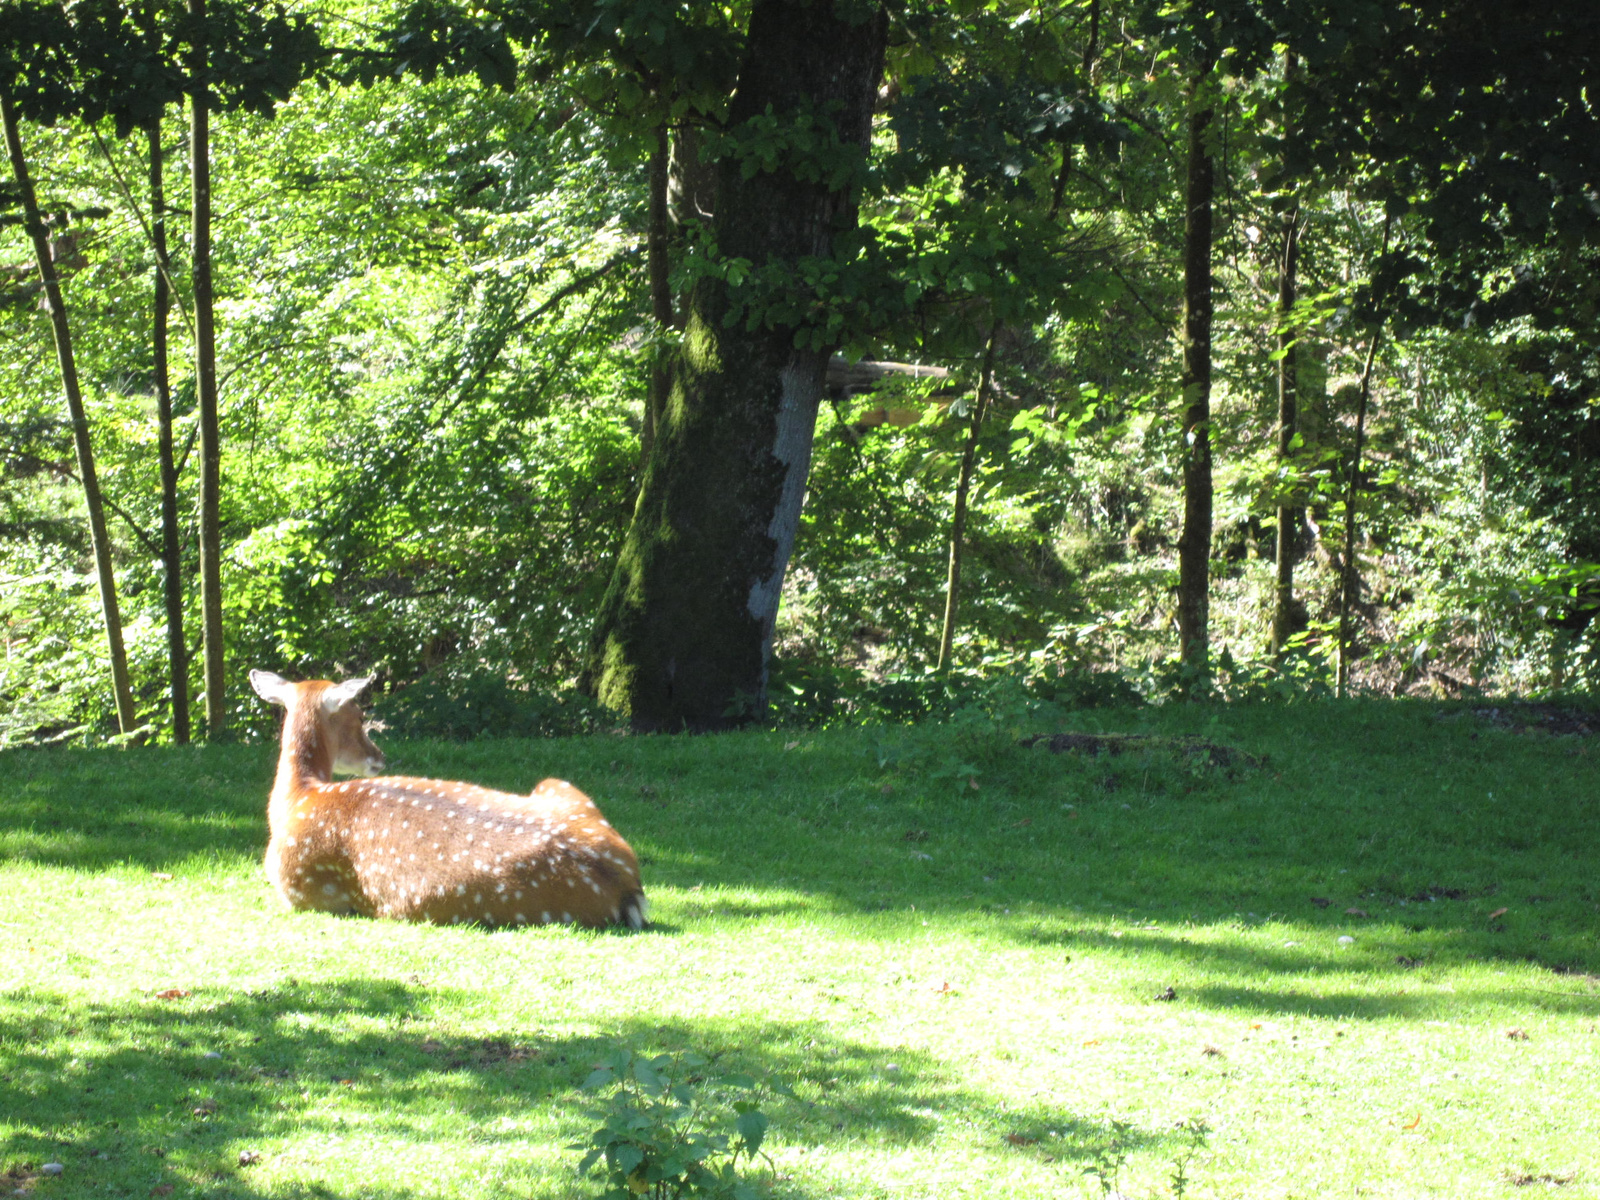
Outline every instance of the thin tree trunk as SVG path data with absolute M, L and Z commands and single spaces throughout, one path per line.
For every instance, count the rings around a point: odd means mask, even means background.
M 199 532 L 206 737 L 214 741 L 222 735 L 226 722 L 226 689 L 221 580 L 220 480 L 221 455 L 215 353 L 214 313 L 211 268 L 211 203 L 209 121 L 209 91 L 204 85 L 208 54 L 202 41 L 192 51 L 191 74 L 192 285 L 194 297 L 196 384 L 200 449 Z M 189 14 L 199 28 L 206 17 L 206 0 L 188 0 Z
M 670 395 L 660 416 L 634 515 L 598 618 L 582 684 L 642 730 L 712 729 L 734 724 L 764 710 L 770 652 L 783 580 L 799 524 L 818 406 L 832 344 L 814 344 L 807 328 L 729 320 L 741 296 L 727 281 L 706 277 L 689 294 L 682 351 L 674 357 Z M 866 151 L 887 34 L 886 8 L 760 0 L 751 9 L 744 59 L 727 118 L 730 130 L 796 110 L 829 115 L 842 145 Z M 858 201 L 850 185 L 835 190 L 825 178 L 802 178 L 786 166 L 745 176 L 738 158 L 728 158 L 719 171 L 714 225 L 720 253 L 778 270 L 832 255 L 835 236 L 855 227 Z
M 1278 462 L 1281 479 L 1288 476 L 1298 421 L 1298 333 L 1289 326 L 1296 298 L 1299 218 L 1298 209 L 1292 209 L 1286 218 L 1280 271 L 1278 305 L 1280 327 L 1278 335 Z M 1297 534 L 1301 521 L 1301 508 L 1284 497 L 1277 506 L 1276 583 L 1272 630 L 1273 656 L 1281 658 L 1295 631 L 1293 572 L 1298 553 Z
M 188 693 L 188 657 L 183 625 L 183 584 L 177 489 L 178 474 L 174 452 L 172 403 L 168 355 L 168 321 L 171 303 L 161 140 L 161 120 L 157 116 L 147 125 L 152 244 L 156 259 L 152 313 L 152 360 L 159 421 L 158 450 L 160 473 L 165 606 L 174 743 L 184 745 L 190 740 Z
M 1183 529 L 1178 543 L 1179 559 L 1178 610 L 1180 658 L 1203 680 L 1209 669 L 1208 624 L 1209 560 L 1213 506 L 1210 394 L 1211 390 L 1211 334 L 1213 310 L 1211 267 L 1214 181 L 1214 165 L 1208 145 L 1214 111 L 1206 94 L 1210 86 L 1211 62 L 1201 63 L 1191 87 L 1185 212 L 1183 344 L 1183 439 L 1182 453 L 1185 506 Z
M 1343 558 L 1339 604 L 1338 648 L 1335 695 L 1342 698 L 1347 692 L 1349 671 L 1351 610 L 1358 579 L 1355 563 L 1355 544 L 1361 468 L 1364 445 L 1364 433 L 1375 357 L 1382 335 L 1381 323 L 1373 330 L 1360 381 L 1354 446 L 1347 484 Z M 1379 259 L 1386 256 L 1393 219 L 1386 214 Z
M 0 92 L 0 121 L 43 289 L 52 329 L 60 375 L 71 422 L 79 476 L 87 510 L 98 585 L 108 643 L 113 694 L 120 733 L 129 737 L 138 729 L 122 632 L 110 543 L 85 409 L 76 367 L 67 312 L 22 144 L 16 111 L 9 93 Z
M 1000 326 L 997 321 L 991 331 L 984 354 L 967 436 L 960 465 L 955 496 L 947 579 L 946 600 L 936 669 L 943 672 L 949 665 L 958 610 L 965 529 L 971 480 L 974 471 L 977 445 L 991 390 L 993 362 Z
M 1347 482 L 1344 545 L 1339 607 L 1338 652 L 1335 695 L 1342 698 L 1347 691 L 1349 669 L 1351 607 L 1358 580 L 1355 564 L 1355 544 L 1360 475 L 1364 445 L 1364 430 L 1370 392 L 1370 380 L 1382 328 L 1374 331 L 1370 342 L 1359 390 L 1354 448 Z

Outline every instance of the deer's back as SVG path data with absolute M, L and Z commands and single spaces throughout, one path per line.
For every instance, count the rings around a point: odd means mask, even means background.
M 568 921 L 593 926 L 637 919 L 640 888 L 636 856 L 587 796 L 562 780 L 545 779 L 530 795 L 516 795 L 463 783 L 404 777 L 382 777 L 316 785 L 290 806 L 284 829 L 274 831 L 281 887 L 292 905 L 440 923 L 535 924 Z

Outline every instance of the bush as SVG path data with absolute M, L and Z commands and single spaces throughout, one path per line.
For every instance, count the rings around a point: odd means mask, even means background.
M 759 1153 L 770 1123 L 755 1099 L 761 1089 L 752 1077 L 730 1074 L 708 1079 L 703 1073 L 709 1060 L 691 1052 L 644 1057 L 625 1049 L 616 1051 L 582 1084 L 584 1090 L 602 1094 L 606 1103 L 590 1111 L 602 1124 L 584 1141 L 568 1148 L 586 1150 L 578 1171 L 587 1175 L 604 1160 L 605 1200 L 631 1200 L 641 1196 L 662 1200 L 688 1196 L 753 1200 L 759 1193 L 738 1174 L 741 1158 L 747 1166 Z M 782 1085 L 770 1085 L 767 1091 L 791 1095 Z
M 986 671 L 960 670 L 899 674 L 876 680 L 857 670 L 774 660 L 768 684 L 769 718 L 776 726 L 817 728 L 840 725 L 883 724 L 912 724 L 928 719 L 943 720 L 970 708 L 987 712 L 1024 707 L 1086 708 L 1141 704 L 1139 692 L 1121 674 L 1082 667 L 1023 663 Z
M 379 713 L 387 731 L 398 736 L 469 740 L 494 737 L 558 737 L 594 732 L 608 723 L 607 713 L 591 700 L 575 692 L 557 692 L 520 682 L 504 671 L 483 663 L 441 667 L 383 699 Z

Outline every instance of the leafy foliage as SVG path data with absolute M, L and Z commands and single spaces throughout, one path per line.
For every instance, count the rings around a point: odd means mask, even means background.
M 583 1090 L 601 1094 L 606 1103 L 590 1114 L 604 1122 L 583 1142 L 568 1148 L 586 1150 L 577 1170 L 584 1175 L 601 1164 L 606 1183 L 605 1200 L 629 1200 L 636 1195 L 658 1200 L 697 1197 L 755 1200 L 760 1192 L 740 1174 L 741 1158 L 747 1168 L 760 1155 L 771 1121 L 758 1105 L 762 1095 L 793 1095 L 785 1085 L 770 1082 L 763 1088 L 750 1076 L 735 1074 L 707 1077 L 703 1072 L 712 1065 L 706 1057 L 689 1051 L 645 1057 L 625 1048 L 614 1051 L 584 1082 Z
M 111 512 L 140 720 L 165 731 L 156 427 L 146 285 L 152 271 L 141 146 L 121 136 L 182 101 L 195 39 L 211 47 L 216 139 L 227 633 L 232 659 L 304 674 L 377 669 L 404 727 L 463 736 L 586 728 L 593 716 L 568 698 L 637 488 L 650 366 L 680 335 L 653 318 L 646 276 L 650 157 L 665 139 L 677 167 L 693 133 L 706 160 L 848 184 L 860 201 L 860 227 L 839 231 L 833 254 L 782 267 L 726 254 L 696 218 L 671 231 L 674 289 L 714 276 L 729 288 L 731 320 L 948 374 L 831 396 L 820 415 L 801 530 L 776 631 L 770 720 L 792 726 L 951 718 L 1006 678 L 1066 706 L 1190 696 L 1200 684 L 1170 662 L 1177 511 L 1178 140 L 1185 56 L 1216 53 L 1220 178 L 1213 430 L 1217 469 L 1211 696 L 1292 701 L 1321 695 L 1331 646 L 1357 377 L 1374 324 L 1384 322 L 1358 500 L 1358 685 L 1389 694 L 1585 689 L 1600 679 L 1596 567 L 1600 560 L 1596 228 L 1584 165 L 1595 160 L 1596 17 L 1548 3 L 1508 12 L 1487 3 L 1225 5 L 914 3 L 898 6 L 870 153 L 840 145 L 828 111 L 774 112 L 725 130 L 749 7 L 607 0 L 466 8 L 434 3 L 331 14 L 221 5 L 201 30 L 176 11 L 96 1 L 68 7 L 19 2 L 0 13 L 0 72 L 26 118 L 50 237 L 75 321 L 92 432 Z M 6 742 L 100 737 L 108 725 L 70 445 L 45 361 L 50 350 L 20 228 L 0 215 L 0 538 Z M 983 344 L 998 324 L 993 407 L 977 444 L 955 672 L 933 675 L 956 476 Z M 1285 212 L 1301 220 L 1302 300 L 1286 320 L 1296 334 L 1302 423 L 1290 455 L 1276 452 L 1277 277 Z M 1278 503 L 1299 503 L 1296 652 L 1276 661 L 1267 648 Z M 192 379 L 175 350 L 180 512 L 195 503 Z M 171 269 L 180 294 L 189 268 L 180 244 Z

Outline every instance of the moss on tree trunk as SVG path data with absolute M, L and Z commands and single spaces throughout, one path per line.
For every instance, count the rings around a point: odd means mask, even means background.
M 747 297 L 721 278 L 701 278 L 689 296 L 684 341 L 644 469 L 638 503 L 601 610 L 584 682 L 602 702 L 626 715 L 637 729 L 714 729 L 735 723 L 764 705 L 767 665 L 783 577 L 796 534 L 830 345 L 817 346 L 805 327 L 747 320 Z M 841 2 L 804 5 L 768 0 L 753 8 L 744 61 L 728 119 L 735 143 L 745 133 L 784 140 L 783 123 L 801 113 L 833 122 L 837 148 L 865 148 L 882 62 L 887 19 L 881 6 Z M 713 230 L 723 258 L 747 260 L 760 273 L 831 255 L 835 236 L 856 223 L 856 200 L 849 184 L 832 188 L 826 170 L 814 181 L 797 143 L 785 143 L 775 168 L 736 153 L 721 161 Z M 774 117 L 777 133 L 759 131 Z

